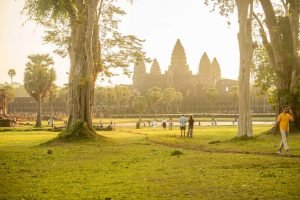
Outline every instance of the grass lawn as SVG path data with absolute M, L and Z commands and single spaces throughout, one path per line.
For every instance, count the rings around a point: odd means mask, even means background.
M 109 132 L 97 132 L 104 136 L 104 140 L 90 141 L 81 141 L 53 146 L 38 146 L 42 143 L 56 136 L 55 132 L 36 130 L 19 131 L 15 129 L 10 131 L 0 132 L 0 199 L 125 199 L 256 199 L 300 199 L 300 134 L 291 134 L 288 141 L 292 151 L 292 156 L 278 156 L 274 154 L 280 141 L 280 136 L 260 134 L 269 129 L 268 125 L 254 127 L 255 137 L 251 139 L 232 139 L 235 135 L 236 127 L 202 127 L 194 129 L 194 138 L 180 138 L 178 128 L 171 131 L 159 129 L 155 130 L 148 128 L 141 129 L 125 128 Z M 52 149 L 52 154 L 47 154 L 48 149 Z

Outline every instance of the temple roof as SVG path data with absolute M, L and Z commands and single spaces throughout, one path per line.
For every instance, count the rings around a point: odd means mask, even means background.
M 161 75 L 161 70 L 158 62 L 156 58 L 155 58 L 152 64 L 150 71 L 150 75 Z
M 181 43 L 180 39 L 177 39 L 176 43 L 173 49 L 171 60 L 171 64 L 169 70 L 183 72 L 183 71 L 187 71 L 189 70 L 188 68 L 185 51 L 182 44 Z
M 216 58 L 214 58 L 211 65 L 213 70 L 215 71 L 216 70 L 220 72 L 220 66 Z
M 220 66 L 216 58 L 214 58 L 211 65 L 214 78 L 217 80 L 220 80 L 221 78 L 221 71 Z
M 135 62 L 134 69 L 134 73 L 138 73 L 138 74 L 142 73 L 145 74 L 146 72 L 146 66 L 144 60 L 142 60 L 138 61 L 136 64 Z
M 200 60 L 198 72 L 199 74 L 204 75 L 206 73 L 210 72 L 211 70 L 211 63 L 208 56 L 206 52 L 205 51 Z

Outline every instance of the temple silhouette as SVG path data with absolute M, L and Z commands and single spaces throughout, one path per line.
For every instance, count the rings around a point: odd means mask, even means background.
M 161 71 L 160 66 L 156 58 L 152 63 L 151 68 L 149 73 L 146 72 L 146 66 L 143 60 L 134 65 L 133 82 L 132 88 L 138 93 L 142 95 L 146 95 L 149 89 L 153 87 L 157 87 L 163 89 L 170 87 L 174 88 L 178 91 L 182 93 L 184 97 L 199 98 L 203 97 L 206 90 L 212 88 L 217 89 L 218 94 L 225 94 L 231 86 L 238 86 L 238 81 L 229 79 L 221 79 L 221 69 L 219 64 L 217 58 L 213 58 L 212 63 L 210 60 L 206 52 L 202 56 L 199 63 L 198 70 L 198 74 L 193 74 L 188 65 L 185 51 L 180 39 L 177 39 L 176 43 L 173 49 L 171 57 L 171 62 L 164 74 Z

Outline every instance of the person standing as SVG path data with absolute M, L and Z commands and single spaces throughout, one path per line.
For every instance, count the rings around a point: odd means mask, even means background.
M 155 130 L 157 126 L 157 122 L 155 118 L 152 123 L 152 127 L 154 131 Z
M 167 122 L 165 118 L 162 120 L 162 126 L 165 131 L 167 123 Z
M 192 137 L 193 132 L 194 120 L 192 116 L 191 115 L 188 121 L 189 127 L 188 128 L 187 137 Z
M 169 130 L 172 130 L 173 122 L 171 117 L 170 116 L 169 123 Z
M 279 124 L 280 131 L 281 135 L 281 142 L 277 153 L 281 155 L 282 154 L 282 150 L 283 146 L 285 150 L 289 155 L 289 148 L 287 142 L 287 136 L 289 133 L 289 121 L 293 121 L 294 119 L 292 111 L 288 106 L 284 106 L 283 108 L 283 112 L 282 113 L 278 115 L 277 120 L 276 126 L 274 127 L 277 127 L 277 124 Z M 274 133 L 275 135 L 276 130 L 277 129 L 275 128 Z
M 182 134 L 185 138 L 185 133 L 186 125 L 187 121 L 184 115 L 182 115 L 179 119 L 179 127 L 180 125 L 181 136 L 179 137 L 182 137 Z

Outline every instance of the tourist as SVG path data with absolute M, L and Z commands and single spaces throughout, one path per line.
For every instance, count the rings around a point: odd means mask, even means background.
M 287 142 L 287 136 L 289 132 L 289 121 L 293 121 L 294 120 L 292 111 L 288 106 L 284 106 L 283 108 L 283 112 L 280 114 L 279 115 L 277 119 L 277 123 L 276 123 L 275 127 L 277 127 L 277 124 L 279 124 L 280 131 L 281 133 L 281 141 L 280 146 L 277 153 L 280 155 L 282 154 L 282 148 L 284 147 L 287 154 L 289 154 L 289 148 Z M 276 131 L 276 128 L 274 130 L 274 135 Z
M 182 115 L 179 119 L 179 123 L 181 134 L 180 138 L 181 136 L 182 138 L 182 134 L 185 138 L 186 121 L 187 123 L 187 121 L 184 115 Z
M 162 122 L 162 126 L 165 131 L 167 123 L 166 119 L 163 119 Z
M 188 128 L 187 137 L 192 137 L 193 132 L 194 120 L 192 116 L 191 115 L 188 121 L 189 127 Z
M 103 125 L 100 119 L 99 127 L 102 128 L 103 128 Z
M 154 119 L 152 123 L 152 128 L 155 129 L 156 129 L 157 125 L 156 119 Z
M 173 122 L 171 117 L 170 116 L 169 123 L 169 130 L 172 130 Z

